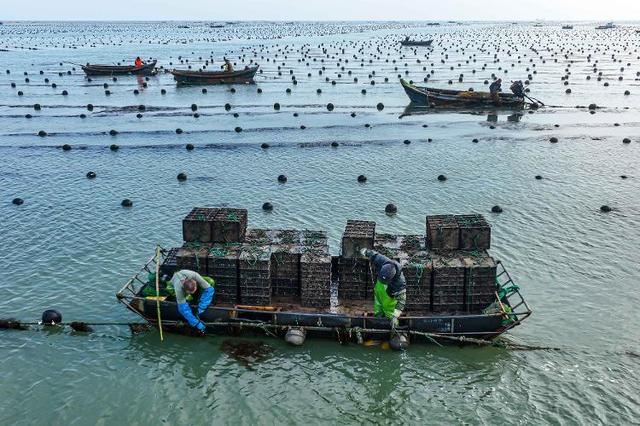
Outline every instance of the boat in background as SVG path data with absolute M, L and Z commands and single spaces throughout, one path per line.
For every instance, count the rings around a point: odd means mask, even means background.
M 411 40 L 410 41 L 408 37 L 406 38 L 400 42 L 402 46 L 431 46 L 433 39 L 421 41 L 417 40 Z
M 563 24 L 562 29 L 567 30 L 573 29 L 573 25 L 564 25 Z
M 607 24 L 598 26 L 594 29 L 602 30 L 603 29 L 611 29 L 616 28 L 616 25 L 612 22 L 608 22 Z
M 153 61 L 142 65 L 142 67 L 136 67 L 133 65 L 122 66 L 118 65 L 86 64 L 81 67 L 87 76 L 101 76 L 124 75 L 130 74 L 135 75 L 150 75 L 154 73 L 157 61 Z
M 237 70 L 230 72 L 225 71 L 181 70 L 175 69 L 170 71 L 176 81 L 180 85 L 214 84 L 245 83 L 251 83 L 260 65 L 256 65 L 252 67 L 247 67 L 242 70 Z

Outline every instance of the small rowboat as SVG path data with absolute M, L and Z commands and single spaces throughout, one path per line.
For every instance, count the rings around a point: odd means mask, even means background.
M 477 107 L 482 106 L 523 108 L 526 104 L 524 98 L 508 93 L 499 93 L 499 103 L 492 99 L 488 92 L 463 91 L 431 88 L 416 86 L 401 78 L 401 83 L 405 91 L 412 103 L 417 106 L 440 107 Z
M 87 64 L 81 67 L 87 76 L 97 76 L 101 75 L 105 76 L 118 75 L 125 75 L 129 74 L 136 75 L 149 75 L 154 73 L 155 68 L 157 61 L 144 64 L 142 67 L 128 66 L 102 65 L 98 64 Z
M 248 67 L 242 70 L 238 70 L 230 72 L 222 71 L 204 71 L 200 70 L 196 71 L 186 70 L 180 70 L 174 69 L 171 72 L 178 84 L 186 85 L 195 84 L 216 84 L 239 83 L 243 83 L 252 82 L 255 75 L 259 67 L 258 65 L 252 67 Z
M 431 46 L 433 40 L 417 41 L 419 40 L 411 40 L 405 39 L 400 42 L 402 46 Z

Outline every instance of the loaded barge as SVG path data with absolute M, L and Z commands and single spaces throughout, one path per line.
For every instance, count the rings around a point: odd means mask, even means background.
M 490 226 L 481 215 L 453 215 L 427 216 L 424 235 L 397 235 L 376 233 L 374 221 L 347 220 L 339 256 L 330 256 L 326 231 L 247 229 L 247 211 L 242 209 L 214 208 L 194 208 L 183 221 L 183 245 L 177 248 L 161 249 L 115 295 L 129 309 L 156 327 L 161 322 L 164 330 L 190 334 L 178 311 L 169 281 L 174 272 L 181 269 L 190 269 L 215 280 L 215 302 L 199 317 L 206 324 L 206 334 L 240 335 L 256 334 L 287 338 L 293 335 L 299 344 L 307 337 L 333 338 L 341 342 L 363 342 L 370 339 L 387 340 L 393 335 L 388 318 L 373 316 L 373 289 L 375 277 L 368 260 L 359 254 L 361 248 L 369 248 L 402 263 L 407 285 L 407 305 L 395 331 L 406 334 L 411 342 L 488 341 L 515 327 L 531 315 L 531 310 L 504 266 L 489 255 Z M 156 273 L 161 287 L 156 292 Z

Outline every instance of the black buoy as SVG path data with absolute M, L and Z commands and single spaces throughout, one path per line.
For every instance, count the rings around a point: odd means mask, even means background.
M 120 147 L 116 144 L 111 144 L 109 148 L 110 148 L 111 151 L 117 151 L 119 148 Z
M 194 145 L 190 143 L 186 144 L 186 149 L 187 151 L 191 151 L 194 150 Z
M 21 198 L 15 198 L 12 200 L 12 204 L 17 205 L 22 205 L 24 202 L 25 201 Z
M 132 207 L 133 204 L 131 200 L 129 199 L 124 199 L 123 201 L 122 199 L 121 206 L 124 207 Z
M 286 183 L 288 179 L 286 175 L 282 174 L 277 177 L 277 181 L 280 183 Z
M 183 132 L 184 131 L 180 128 L 178 128 L 175 130 L 176 134 L 182 134 Z
M 242 128 L 238 126 L 239 127 L 235 127 L 234 131 L 238 133 L 242 132 Z
M 195 110 L 196 112 L 198 108 L 197 104 L 192 104 L 191 106 L 191 110 L 195 112 Z
M 87 104 L 87 106 L 86 107 L 88 111 L 93 111 L 94 107 L 92 104 Z
M 62 146 L 62 150 L 65 151 L 69 151 L 73 148 L 68 144 L 65 144 Z
M 62 314 L 58 311 L 54 309 L 47 309 L 49 310 L 45 310 L 42 314 L 41 321 L 43 325 L 56 325 L 61 323 L 62 321 Z
M 263 202 L 262 209 L 265 211 L 272 211 L 273 209 L 273 205 L 270 203 L 269 202 L 265 202 L 264 204 Z
M 496 205 L 492 207 L 491 210 L 492 213 L 502 213 L 503 211 L 503 210 L 500 206 Z
M 89 179 L 93 179 L 97 177 L 95 176 L 97 176 L 95 172 L 91 171 L 89 171 L 86 175 L 86 177 Z
M 441 174 L 442 175 L 438 175 L 437 180 L 442 182 L 447 180 L 447 177 L 446 176 Z
M 357 181 L 360 183 L 365 183 L 367 181 L 367 177 L 364 175 L 360 175 L 357 177 Z
M 558 138 L 556 137 L 551 137 L 549 140 L 550 143 L 556 143 L 558 142 Z
M 402 142 L 406 145 L 412 144 L 411 143 L 411 141 L 409 140 L 405 140 Z
M 229 111 L 231 108 L 231 104 L 227 103 L 224 106 L 225 110 Z
M 613 211 L 611 210 L 613 209 L 609 206 L 607 205 L 603 205 L 600 207 L 600 211 L 606 213 Z
M 167 93 L 165 89 L 161 89 L 161 94 L 164 95 Z
M 382 111 L 384 108 L 384 104 L 380 102 L 380 103 L 377 104 L 376 107 L 378 111 Z
M 109 133 L 111 136 L 115 136 L 119 133 L 116 130 L 112 129 L 109 132 Z
M 267 149 L 271 146 L 267 143 L 262 143 L 261 146 L 262 149 Z
M 333 103 L 328 103 L 326 106 L 327 110 L 331 112 L 331 111 L 335 110 L 333 109 L 335 108 Z
M 42 137 L 46 137 L 47 136 L 47 132 L 43 130 L 41 130 L 38 132 L 38 136 Z
M 624 138 L 622 142 L 625 144 L 629 144 L 631 142 L 630 138 Z
M 336 148 L 339 146 L 339 143 L 335 141 L 334 141 L 332 142 L 331 143 L 331 147 Z
M 277 101 L 273 106 L 274 110 L 280 110 L 280 105 Z
M 177 176 L 177 180 L 180 181 L 185 181 L 187 180 L 187 176 L 186 174 L 181 172 Z
M 35 109 L 33 110 L 40 111 L 41 109 L 41 105 L 39 103 L 35 103 L 37 104 L 34 104 L 33 108 Z
M 388 214 L 396 214 L 397 212 L 397 206 L 395 205 L 390 203 L 385 206 L 385 213 Z
M 536 175 L 535 178 L 536 180 L 540 180 L 544 178 L 540 175 Z
M 196 113 L 193 114 L 193 117 L 197 119 L 198 118 L 200 117 L 200 114 L 196 112 Z

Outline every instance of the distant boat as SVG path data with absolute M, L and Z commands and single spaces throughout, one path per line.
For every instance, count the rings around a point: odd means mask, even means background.
M 123 75 L 131 74 L 136 75 L 149 75 L 153 74 L 157 61 L 154 61 L 147 63 L 140 67 L 136 67 L 133 65 L 117 66 L 113 65 L 89 64 L 82 66 L 83 71 L 89 76 L 96 76 L 100 75 L 104 76 Z
M 563 24 L 562 29 L 568 30 L 573 29 L 573 25 L 564 25 Z
M 613 22 L 610 22 L 604 25 L 597 26 L 595 29 L 611 29 L 616 28 L 616 27 Z
M 410 41 L 408 37 L 406 38 L 400 42 L 402 46 L 429 46 L 431 45 L 433 41 L 432 39 L 428 40 L 421 41 L 419 40 L 411 40 Z

